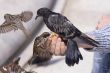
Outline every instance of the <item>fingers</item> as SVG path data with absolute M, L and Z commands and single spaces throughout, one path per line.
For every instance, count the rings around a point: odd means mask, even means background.
M 53 36 L 53 37 L 48 39 L 48 43 L 47 43 L 50 47 L 49 46 L 49 51 L 55 55 L 64 55 L 66 50 L 66 47 L 64 43 L 61 39 L 62 38 L 60 38 L 57 36 Z
M 96 26 L 96 29 L 100 29 L 109 24 L 110 24 L 110 15 L 104 15 L 106 16 L 102 16 L 102 18 L 101 18 Z
M 66 47 L 64 43 L 65 42 L 61 42 L 60 53 L 62 55 L 64 55 L 67 48 Z
M 61 41 L 61 38 L 58 38 L 55 44 L 51 44 L 55 46 L 50 48 L 55 50 L 52 50 L 52 52 L 56 55 L 64 55 L 65 53 L 65 49 L 66 51 L 64 42 Z
M 65 46 L 64 42 L 61 41 L 61 38 L 58 38 L 56 43 L 56 47 L 54 51 L 55 56 L 56 55 L 60 55 L 63 56 L 64 55 L 66 50 L 66 46 Z
M 54 55 L 56 47 L 57 40 L 56 42 L 57 38 L 58 37 L 54 37 L 52 38 L 51 47 L 50 46 L 51 50 L 50 50 Z
M 61 45 L 61 39 L 59 37 L 56 42 L 55 47 L 54 54 L 56 55 L 60 55 L 60 53 L 61 47 L 60 49 Z
M 52 38 L 48 38 L 47 43 L 46 41 L 46 46 L 48 50 L 50 50 L 50 46 L 52 41 Z

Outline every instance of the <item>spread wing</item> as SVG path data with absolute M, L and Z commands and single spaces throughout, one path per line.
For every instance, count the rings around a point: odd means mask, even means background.
M 25 37 L 30 38 L 31 37 L 29 33 L 24 26 L 21 20 L 18 19 L 17 21 L 17 19 L 12 22 L 16 23 L 16 27 L 20 29 L 21 31 L 22 29 L 22 32 L 27 36 Z
M 4 22 L 0 27 L 0 33 L 5 33 L 9 32 L 13 30 L 17 30 L 17 27 L 10 23 Z
M 31 19 L 33 15 L 34 14 L 30 11 L 25 11 L 21 13 L 21 19 L 22 21 L 27 22 L 30 20 L 31 20 Z

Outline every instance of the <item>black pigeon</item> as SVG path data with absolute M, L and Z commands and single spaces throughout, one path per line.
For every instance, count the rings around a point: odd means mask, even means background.
M 48 44 L 47 46 L 48 40 L 49 35 L 50 37 L 50 33 L 46 32 L 42 33 L 40 36 L 36 37 L 36 38 L 34 42 L 33 49 L 33 55 L 31 59 L 30 59 L 28 63 L 30 64 L 34 64 L 41 65 L 48 61 L 52 58 L 52 53 L 48 50 L 49 48 Z
M 3 66 L 3 67 L 0 68 L 0 73 L 36 73 L 38 72 L 31 71 L 27 71 L 24 69 L 19 65 L 20 57 L 19 57 L 15 59 L 10 63 L 8 64 Z
M 52 12 L 50 9 L 46 8 L 40 8 L 37 12 L 38 17 L 37 15 L 36 18 L 36 19 L 40 16 L 43 17 L 43 20 L 49 29 L 54 32 L 58 34 L 64 41 L 67 46 L 66 56 L 66 60 L 65 60 L 67 65 L 69 66 L 73 66 L 75 63 L 78 64 L 80 58 L 82 60 L 83 58 L 78 48 L 76 41 L 73 39 L 77 37 L 78 38 L 86 42 L 88 42 L 86 43 L 95 47 L 97 47 L 99 43 L 96 41 L 90 38 L 75 27 L 67 18 L 59 13 Z

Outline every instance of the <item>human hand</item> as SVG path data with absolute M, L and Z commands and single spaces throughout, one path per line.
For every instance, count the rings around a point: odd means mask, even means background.
M 110 15 L 104 15 L 106 16 L 102 16 L 101 21 L 100 19 L 97 25 L 96 24 L 96 29 L 100 29 L 109 24 L 110 24 Z
M 52 33 L 48 39 L 48 43 L 46 43 L 50 46 L 49 51 L 55 55 L 64 55 L 66 50 L 66 47 L 64 43 L 58 35 L 54 33 Z

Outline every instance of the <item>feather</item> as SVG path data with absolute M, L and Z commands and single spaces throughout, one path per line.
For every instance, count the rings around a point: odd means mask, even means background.
M 0 26 L 0 33 L 5 33 L 9 32 L 13 30 L 17 30 L 17 27 L 12 24 L 6 23 L 4 23 L 4 24 Z
M 41 36 L 36 37 L 35 42 L 34 40 L 33 51 L 33 55 L 31 59 L 30 59 L 28 63 L 31 64 L 38 64 L 36 65 L 42 64 L 48 61 L 52 58 L 52 54 L 48 49 L 47 43 L 48 41 L 48 37 L 51 35 L 47 32 L 45 32 L 40 35 Z
M 15 59 L 10 63 L 6 65 L 5 65 L 1 68 L 0 69 L 0 73 L 36 73 L 34 72 L 24 70 L 19 64 L 20 58 L 21 57 L 19 57 Z
M 26 11 L 22 12 L 22 13 L 17 15 L 5 14 L 4 17 L 5 21 L 0 27 L 0 33 L 4 33 L 9 32 L 13 30 L 18 30 L 18 29 L 22 30 L 25 35 L 29 38 L 31 37 L 29 33 L 23 25 L 22 21 L 23 22 L 26 22 L 30 20 L 32 18 L 33 14 L 31 11 Z
M 21 16 L 21 20 L 25 22 L 29 21 L 29 19 L 30 21 L 33 15 L 34 14 L 30 11 L 25 11 L 23 12 L 22 12 L 20 16 Z

